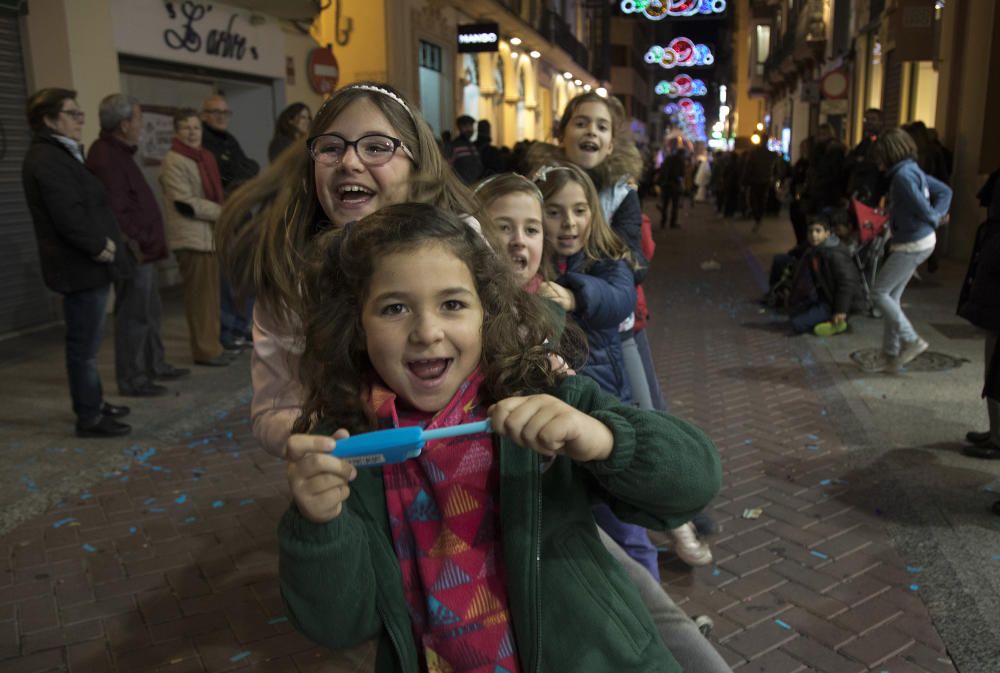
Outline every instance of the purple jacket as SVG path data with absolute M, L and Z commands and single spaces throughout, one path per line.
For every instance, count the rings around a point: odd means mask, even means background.
M 99 138 L 93 143 L 87 155 L 86 166 L 104 185 L 120 229 L 126 240 L 137 243 L 143 257 L 139 262 L 144 263 L 155 262 L 168 256 L 162 216 L 154 195 L 134 159 L 135 149 L 109 133 L 102 131 Z

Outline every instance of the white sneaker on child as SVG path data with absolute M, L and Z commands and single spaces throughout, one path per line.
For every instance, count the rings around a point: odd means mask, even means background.
M 673 549 L 676 555 L 687 564 L 693 566 L 702 566 L 712 563 L 713 557 L 708 544 L 698 539 L 694 525 L 689 522 L 669 531 L 674 543 Z

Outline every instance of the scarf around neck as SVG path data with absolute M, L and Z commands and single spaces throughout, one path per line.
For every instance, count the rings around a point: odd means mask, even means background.
M 221 204 L 224 196 L 219 170 L 214 155 L 203 147 L 193 148 L 174 137 L 170 149 L 194 161 L 198 167 L 201 182 L 206 198 L 217 203 Z

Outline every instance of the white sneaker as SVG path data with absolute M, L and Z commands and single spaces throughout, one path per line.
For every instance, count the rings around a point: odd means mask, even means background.
M 898 367 L 902 367 L 912 361 L 929 348 L 929 343 L 918 337 L 916 341 L 904 345 L 898 357 Z
M 674 542 L 674 553 L 682 560 L 690 566 L 703 566 L 711 563 L 713 559 L 711 551 L 708 544 L 698 539 L 694 525 L 689 522 L 669 531 Z

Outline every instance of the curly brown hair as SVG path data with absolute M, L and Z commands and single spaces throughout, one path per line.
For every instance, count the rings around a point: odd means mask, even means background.
M 306 432 L 322 420 L 356 433 L 375 429 L 375 420 L 362 395 L 367 379 L 374 370 L 368 356 L 360 317 L 377 260 L 385 255 L 415 250 L 429 245 L 442 246 L 468 265 L 484 312 L 481 365 L 484 376 L 481 397 L 493 402 L 515 394 L 530 394 L 551 390 L 559 381 L 548 360 L 556 340 L 559 344 L 559 353 L 572 367 L 580 364 L 585 342 L 577 329 L 562 324 L 548 303 L 519 289 L 510 270 L 479 233 L 446 210 L 424 203 L 403 203 L 384 208 L 340 230 L 320 234 L 314 249 L 319 255 L 305 275 L 305 349 L 300 362 L 299 376 L 305 392 L 302 414 L 296 422 L 294 432 Z

